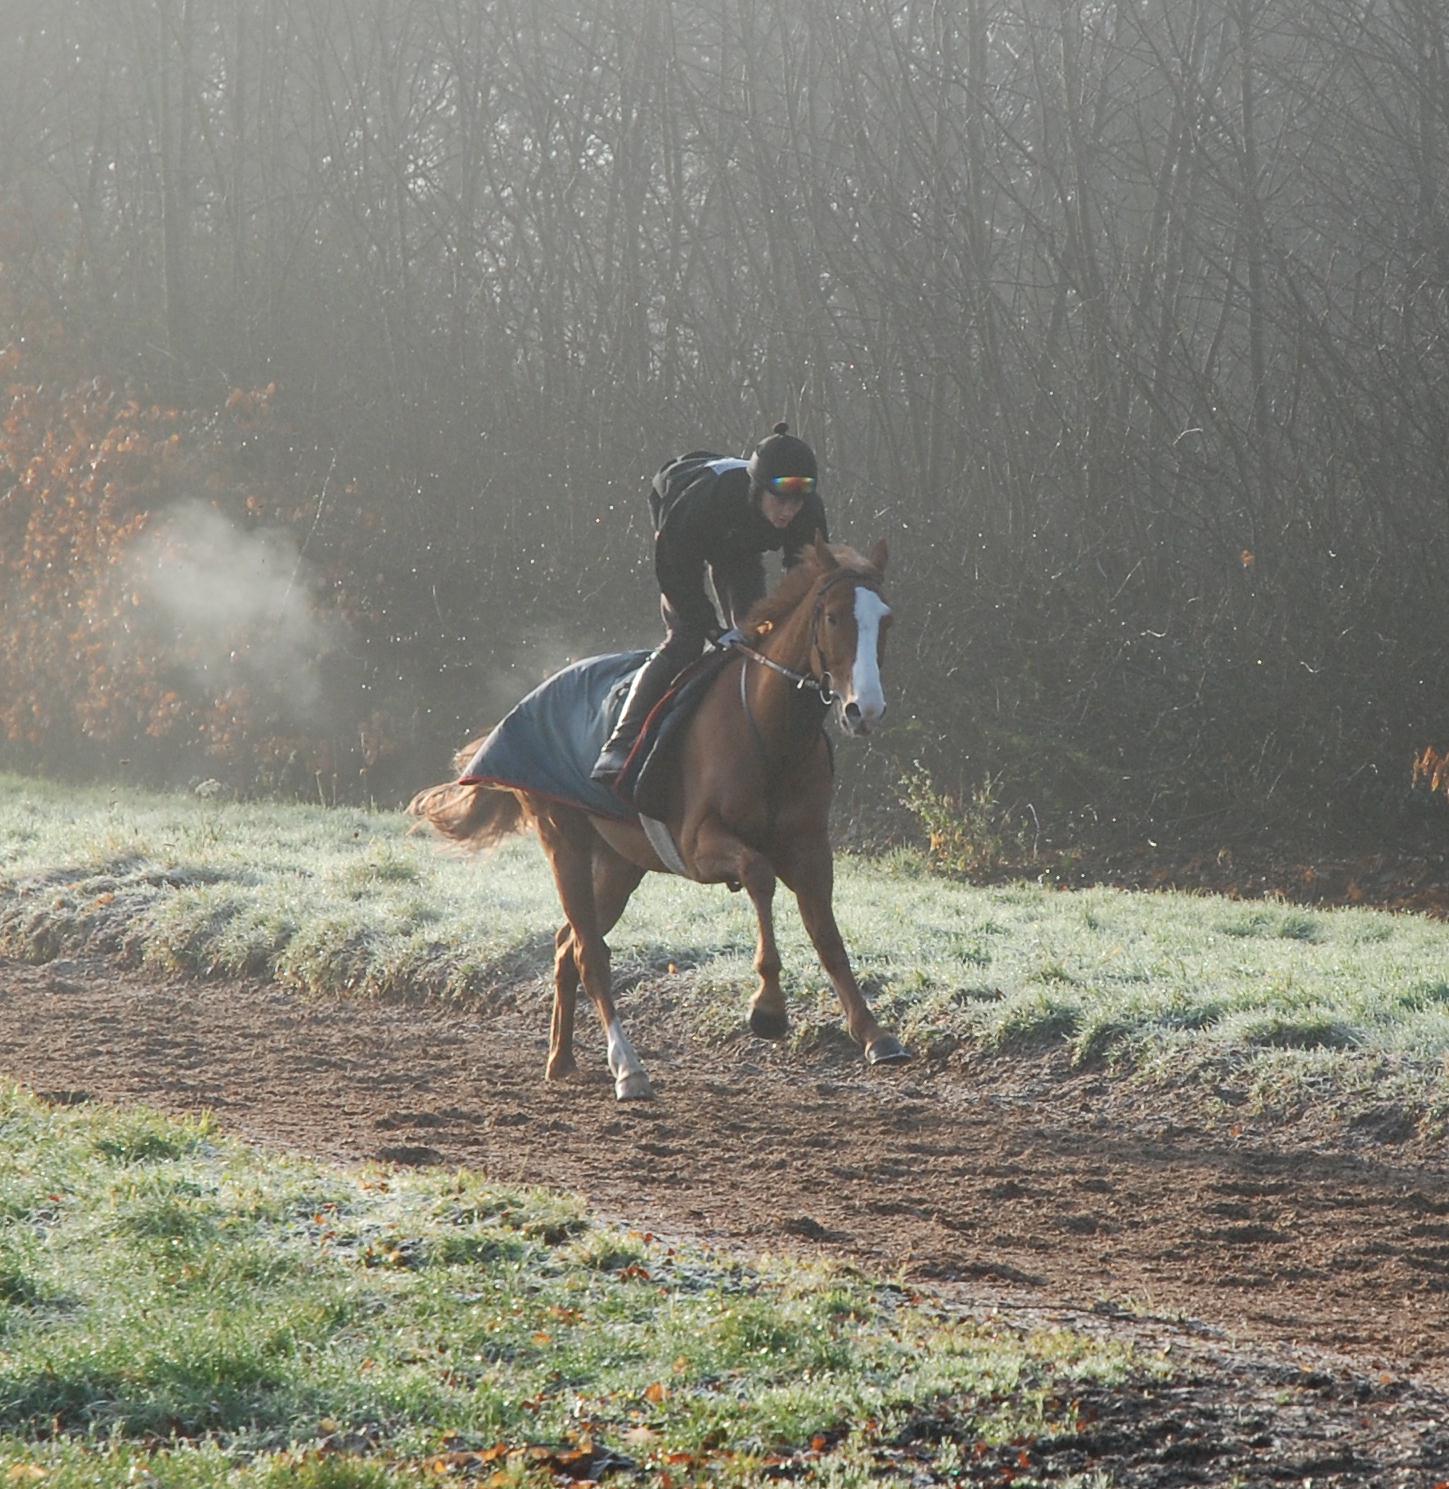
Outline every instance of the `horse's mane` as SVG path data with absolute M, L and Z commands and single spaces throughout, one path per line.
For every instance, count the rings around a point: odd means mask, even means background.
M 750 610 L 744 628 L 747 635 L 758 635 L 779 625 L 798 608 L 826 568 L 813 546 L 805 548 L 799 563 L 787 571 L 775 590 L 757 602 Z M 829 549 L 838 566 L 879 580 L 878 571 L 857 551 L 845 544 L 831 544 Z

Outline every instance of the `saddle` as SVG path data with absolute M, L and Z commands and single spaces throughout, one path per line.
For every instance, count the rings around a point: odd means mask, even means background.
M 711 683 L 731 660 L 731 652 L 711 649 L 684 669 L 676 678 L 648 716 L 614 788 L 616 793 L 647 817 L 660 817 L 665 807 L 668 771 L 686 724 Z

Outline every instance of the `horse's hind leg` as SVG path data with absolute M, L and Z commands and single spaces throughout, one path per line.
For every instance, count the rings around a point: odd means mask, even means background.
M 559 1079 L 575 1073 L 578 1067 L 573 1051 L 573 1041 L 576 1000 L 580 977 L 572 927 L 566 922 L 556 935 L 555 988 L 547 1079 Z M 644 873 L 601 842 L 594 850 L 592 874 L 593 897 L 601 935 L 606 936 L 617 922 Z
M 552 868 L 561 903 L 571 931 L 572 955 L 583 987 L 593 1002 L 607 1038 L 609 1067 L 614 1076 L 618 1099 L 645 1099 L 652 1095 L 648 1077 L 621 1024 L 611 994 L 608 950 L 601 927 L 593 882 L 592 832 L 581 815 L 575 823 L 560 820 L 558 814 L 539 812 L 535 821 Z M 567 1003 L 556 1009 L 555 1034 L 571 1032 Z M 566 978 L 563 985 L 573 991 Z
M 550 1080 L 560 1079 L 576 1073 L 578 1068 L 573 1049 L 576 997 L 580 979 L 574 949 L 572 927 L 566 922 L 555 935 L 555 986 L 546 1077 Z

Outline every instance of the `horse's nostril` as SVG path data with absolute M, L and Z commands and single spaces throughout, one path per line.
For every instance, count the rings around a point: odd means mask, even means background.
M 847 718 L 853 721 L 858 720 L 862 714 L 858 704 L 852 701 L 846 705 L 845 712 Z

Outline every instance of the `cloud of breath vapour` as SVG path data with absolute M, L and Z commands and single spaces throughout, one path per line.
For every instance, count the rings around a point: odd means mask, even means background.
M 314 602 L 306 566 L 292 536 L 277 530 L 243 531 L 209 506 L 194 502 L 175 507 L 152 529 L 136 554 L 130 581 L 142 592 L 166 642 L 198 688 L 213 695 L 242 684 L 266 700 L 280 715 L 299 724 L 315 717 L 321 701 L 322 659 L 343 639 L 341 622 L 320 612 Z

